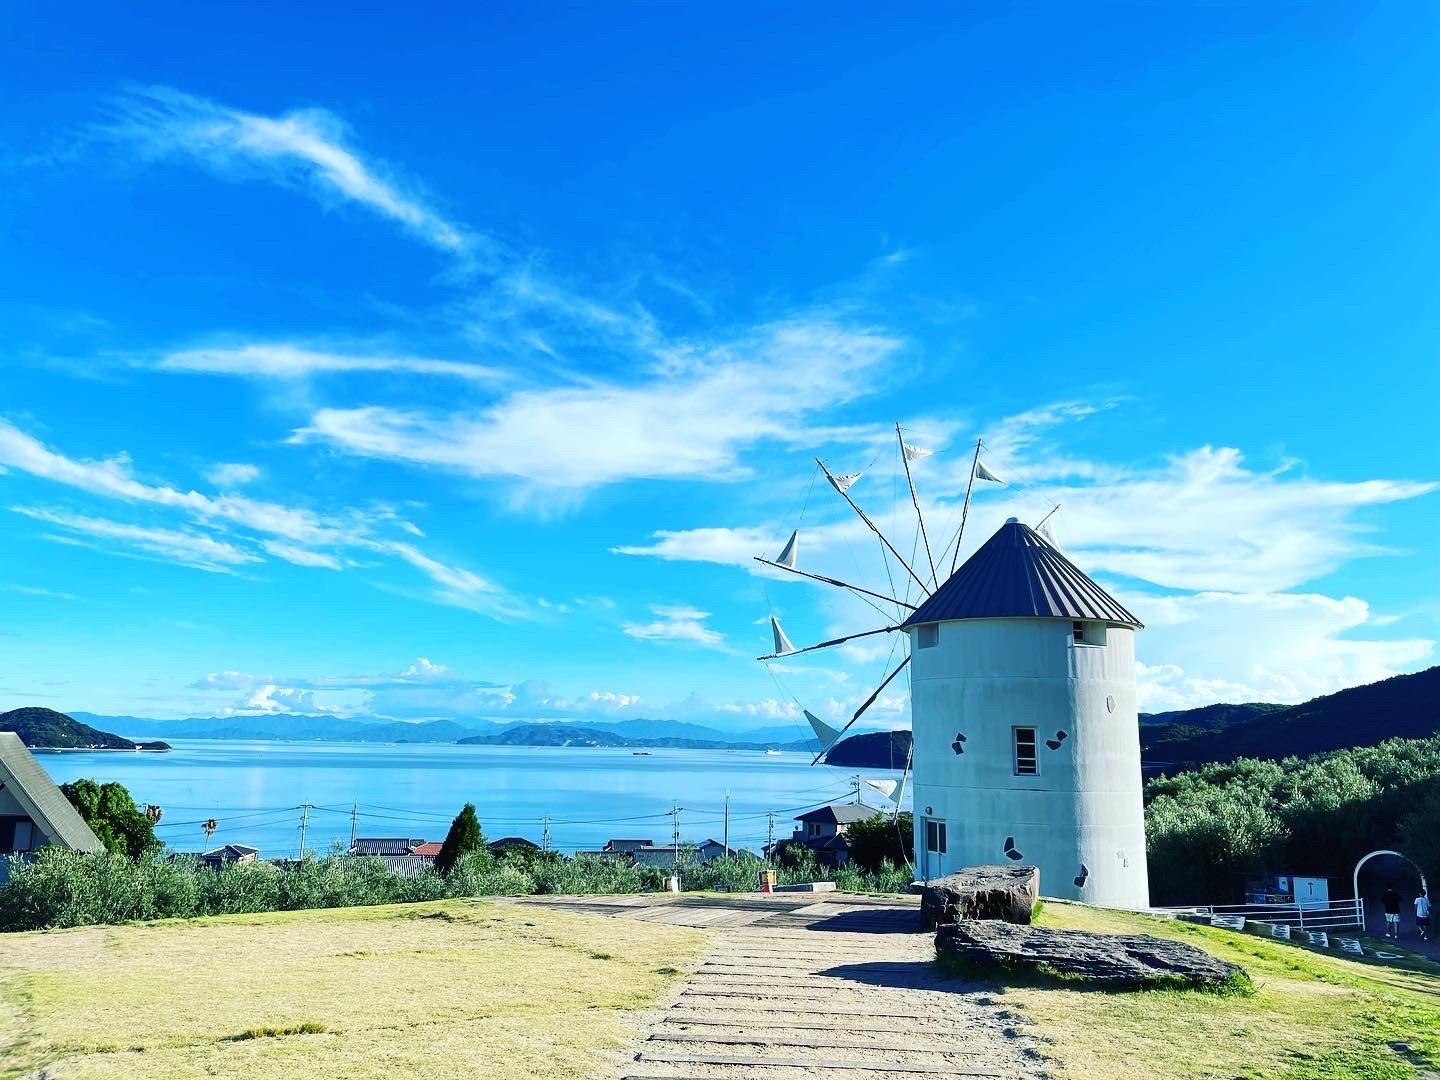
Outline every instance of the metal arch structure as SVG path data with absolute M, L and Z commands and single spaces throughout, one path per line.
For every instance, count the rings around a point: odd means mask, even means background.
M 1428 895 L 1428 883 L 1422 870 L 1418 864 L 1408 856 L 1400 852 L 1389 849 L 1380 849 L 1363 856 L 1357 863 L 1354 869 L 1352 883 L 1354 896 L 1358 899 L 1360 895 L 1358 883 L 1360 871 L 1367 862 L 1378 856 L 1391 855 L 1402 859 L 1411 865 L 1419 875 L 1422 887 Z

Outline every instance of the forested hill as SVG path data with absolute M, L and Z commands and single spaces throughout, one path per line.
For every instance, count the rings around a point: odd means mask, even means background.
M 138 743 L 84 724 L 63 713 L 43 707 L 23 707 L 0 714 L 0 731 L 13 731 L 30 749 L 84 749 L 169 751 L 172 747 L 161 741 Z
M 782 743 L 745 741 L 739 735 L 732 741 L 668 736 L 631 737 L 592 727 L 554 723 L 519 724 L 497 734 L 472 736 L 458 740 L 461 745 L 552 746 L 709 749 L 810 751 L 813 743 L 805 740 Z
M 1174 766 L 1230 761 L 1242 757 L 1277 759 L 1292 756 L 1304 756 L 1356 746 L 1370 746 L 1392 738 L 1422 739 L 1440 732 L 1440 666 L 1341 691 L 1294 706 L 1217 706 L 1176 714 L 1170 723 L 1148 723 L 1141 727 L 1142 756 L 1148 764 L 1168 763 Z M 1216 709 L 1234 710 L 1223 717 L 1207 716 L 1214 726 L 1191 723 L 1192 715 Z

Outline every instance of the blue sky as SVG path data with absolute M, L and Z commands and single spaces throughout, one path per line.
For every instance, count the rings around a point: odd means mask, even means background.
M 390 716 L 664 717 L 734 725 L 847 715 L 886 671 L 890 641 L 764 669 L 771 613 L 798 643 L 879 624 L 882 614 L 811 585 L 758 574 L 750 559 L 802 527 L 802 567 L 888 588 L 877 546 L 824 484 L 811 490 L 816 453 L 838 471 L 867 471 L 852 493 L 908 552 L 914 539 L 892 430 L 937 453 L 915 465 L 932 530 L 953 530 L 976 437 L 1005 486 L 982 485 L 963 544 L 971 550 L 1012 513 L 1034 524 L 1057 502 L 1061 545 L 1148 623 L 1139 643 L 1142 703 L 1152 709 L 1243 699 L 1293 700 L 1435 663 L 1440 623 L 1434 402 L 1440 394 L 1440 229 L 1437 23 L 1402 5 L 1111 6 L 1079 16 L 1070 4 L 987 8 L 759 5 L 718 10 L 635 4 L 489 6 L 421 17 L 397 9 L 174 6 L 133 13 L 81 4 L 62 22 L 36 4 L 8 8 L 0 66 L 0 464 L 0 703 L 156 716 L 322 710 Z M 904 721 L 900 683 L 872 716 Z

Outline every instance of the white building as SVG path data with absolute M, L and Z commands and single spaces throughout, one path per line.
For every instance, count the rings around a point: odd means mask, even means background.
M 911 645 L 916 867 L 927 880 L 973 865 L 1013 862 L 1039 866 L 1041 894 L 1136 910 L 1149 904 L 1134 664 L 1134 637 L 1142 624 L 1039 534 L 1012 518 L 905 622 Z

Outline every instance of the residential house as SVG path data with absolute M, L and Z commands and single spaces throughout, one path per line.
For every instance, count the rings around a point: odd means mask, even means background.
M 404 838 L 358 838 L 352 842 L 348 854 L 358 856 L 408 856 L 415 853 L 415 849 L 427 843 L 424 839 Z
M 846 830 L 853 823 L 869 819 L 882 811 L 858 802 L 831 804 L 798 816 L 795 820 L 799 823 L 791 839 L 792 843 L 805 846 L 815 853 L 817 863 L 840 868 L 848 863 L 848 842 L 845 837 Z
M 236 844 L 227 844 L 221 847 L 200 853 L 195 857 L 200 865 L 212 869 L 219 869 L 225 865 L 253 863 L 258 860 L 259 850 L 252 846 Z
M 628 859 L 636 865 L 662 868 L 673 867 L 677 862 L 706 864 L 723 855 L 728 851 L 731 857 L 736 857 L 738 853 L 734 848 L 727 849 L 718 841 L 710 838 L 698 845 L 684 844 L 679 845 L 678 860 L 676 847 L 672 844 L 657 845 L 650 839 L 612 839 L 598 852 L 586 852 L 604 858 Z
M 488 842 L 487 847 L 492 854 L 498 855 L 504 851 L 515 849 L 522 849 L 534 851 L 539 851 L 540 847 L 532 841 L 522 837 L 514 836 L 507 836 Z
M 0 732 L 0 855 L 11 854 L 25 855 L 44 846 L 58 846 L 86 852 L 103 852 L 104 846 L 14 732 Z M 0 881 L 8 874 L 8 864 L 0 861 Z

